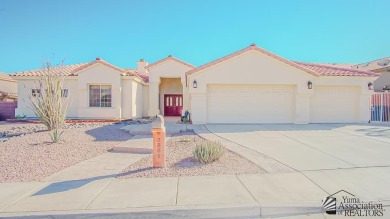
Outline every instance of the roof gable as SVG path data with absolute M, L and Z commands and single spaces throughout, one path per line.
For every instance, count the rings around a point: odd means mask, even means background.
M 251 44 L 250 46 L 238 51 L 218 59 L 203 65 L 197 68 L 191 70 L 186 73 L 187 77 L 188 76 L 206 69 L 224 62 L 229 60 L 242 54 L 246 53 L 250 51 L 256 51 L 271 57 L 279 61 L 284 63 L 301 70 L 305 72 L 314 76 L 318 76 L 319 75 L 315 72 L 311 70 L 296 63 L 283 58 L 265 50 L 258 47 L 254 44 Z
M 74 76 L 78 75 L 81 71 L 86 69 L 92 66 L 97 64 L 101 64 L 108 67 L 113 69 L 121 73 L 124 73 L 125 71 L 124 69 L 117 67 L 103 60 L 98 57 L 93 61 L 91 62 L 81 66 L 73 70 L 73 72 L 69 75 Z
M 148 69 L 155 67 L 167 61 L 174 61 L 186 66 L 192 68 L 192 69 L 196 67 L 188 63 L 174 57 L 170 55 L 169 56 L 165 58 L 155 62 L 146 66 L 145 68 Z

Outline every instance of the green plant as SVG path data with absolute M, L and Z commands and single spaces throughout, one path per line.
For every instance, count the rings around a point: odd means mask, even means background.
M 26 117 L 26 115 L 22 114 L 24 115 L 19 115 L 19 114 L 14 117 L 17 119 L 25 119 Z
M 179 141 L 180 142 L 191 142 L 192 141 L 191 137 L 187 136 L 183 136 Z
M 50 136 L 53 143 L 56 143 L 60 141 L 63 133 L 63 131 L 61 131 L 58 129 L 54 129 L 50 132 Z
M 182 120 L 182 124 L 183 122 L 186 126 L 186 133 L 188 129 L 187 128 L 188 121 L 187 117 L 184 117 Z
M 196 146 L 193 152 L 194 157 L 200 162 L 203 163 L 210 163 L 215 161 L 219 159 L 224 153 L 224 148 L 220 142 L 204 140 L 201 141 L 196 143 Z

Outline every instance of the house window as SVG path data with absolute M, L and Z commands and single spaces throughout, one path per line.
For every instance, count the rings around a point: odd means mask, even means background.
M 67 97 L 68 95 L 68 89 L 62 89 L 61 92 L 61 97 Z
M 89 88 L 89 106 L 92 107 L 111 107 L 111 85 L 90 85 Z
M 33 97 L 35 97 L 40 96 L 41 90 L 39 89 L 32 89 L 32 93 L 31 93 Z

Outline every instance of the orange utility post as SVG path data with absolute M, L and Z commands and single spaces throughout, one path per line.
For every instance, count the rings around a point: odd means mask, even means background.
M 158 114 L 154 120 L 153 120 L 152 124 L 153 144 L 153 167 L 165 167 L 166 163 L 166 148 L 165 135 L 166 137 L 165 129 L 164 120 L 163 116 L 159 115 Z

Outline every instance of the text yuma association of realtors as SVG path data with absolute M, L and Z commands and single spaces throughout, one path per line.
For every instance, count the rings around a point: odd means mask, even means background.
M 339 207 L 338 208 L 343 211 L 339 211 L 339 215 L 340 214 L 347 216 L 382 216 L 384 215 L 384 211 L 383 206 L 381 203 L 374 203 L 370 202 L 366 203 L 362 202 L 359 198 L 354 197 L 342 196 L 343 200 L 339 203 Z

